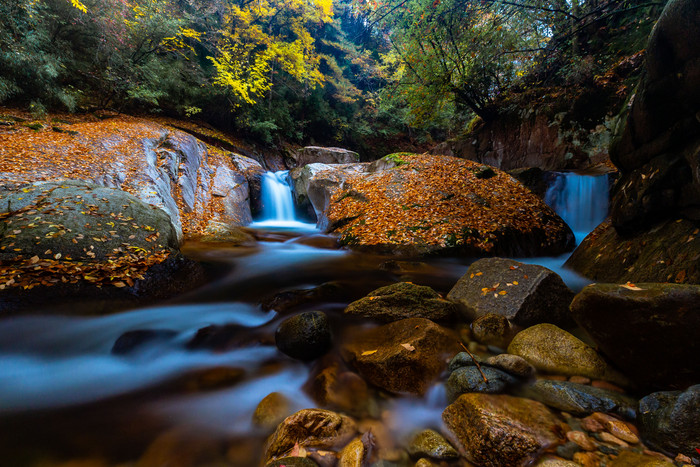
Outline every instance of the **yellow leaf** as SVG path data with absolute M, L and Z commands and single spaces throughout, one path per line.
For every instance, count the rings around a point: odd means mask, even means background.
M 121 288 L 126 287 L 126 284 L 124 282 L 120 281 L 112 284 L 113 285 L 116 287 Z
M 410 344 L 406 343 L 402 344 L 399 344 L 407 350 L 410 351 L 414 351 L 415 349 L 415 347 Z
M 498 291 L 499 295 L 506 295 L 507 293 L 507 291 L 503 290 L 499 292 Z
M 40 259 L 38 256 L 34 256 L 30 259 L 30 263 L 33 264 L 37 263 Z
M 371 355 L 377 352 L 377 350 L 369 350 L 361 353 L 361 356 L 366 356 Z

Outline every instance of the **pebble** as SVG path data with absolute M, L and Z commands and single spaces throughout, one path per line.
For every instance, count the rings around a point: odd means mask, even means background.
M 596 451 L 596 446 L 592 439 L 585 433 L 581 431 L 570 431 L 566 433 L 566 437 L 568 440 L 573 442 L 583 449 L 587 451 Z
M 565 459 L 571 460 L 575 454 L 581 450 L 577 443 L 572 442 L 568 442 L 562 445 L 561 445 L 556 448 L 556 454 L 561 457 Z
M 591 383 L 591 379 L 587 377 L 581 376 L 571 376 L 569 379 L 570 382 L 581 384 L 589 384 Z
M 625 393 L 624 389 L 616 385 L 606 381 L 600 380 L 595 380 L 591 382 L 592 387 L 598 387 L 596 388 L 606 389 L 621 393 Z
M 674 460 L 675 460 L 675 462 L 683 464 L 692 464 L 692 460 L 691 458 L 680 453 L 679 453 Z
M 592 416 L 587 416 L 581 420 L 581 425 L 584 430 L 595 433 L 603 431 L 605 428 L 602 423 Z
M 608 421 L 606 425 L 608 432 L 623 441 L 633 444 L 639 444 L 639 437 L 633 432 L 628 424 L 622 421 Z
M 590 452 L 579 452 L 574 454 L 573 461 L 579 464 L 584 467 L 600 467 L 601 463 L 601 459 L 596 453 Z
M 607 432 L 602 432 L 598 434 L 598 435 L 601 441 L 607 442 L 618 446 L 627 448 L 629 445 L 628 443 Z
M 592 417 L 599 422 L 600 422 L 604 427 L 607 422 L 611 421 L 615 421 L 619 420 L 610 415 L 600 412 L 595 412 L 590 416 Z

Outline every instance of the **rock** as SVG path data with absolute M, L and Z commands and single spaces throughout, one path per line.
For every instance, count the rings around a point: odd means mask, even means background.
M 124 355 L 152 345 L 165 343 L 170 340 L 178 334 L 176 331 L 163 329 L 147 329 L 145 330 L 140 330 L 128 331 L 121 335 L 115 342 L 110 352 L 117 355 Z
M 356 434 L 356 423 L 348 417 L 331 411 L 319 409 L 304 409 L 286 418 L 277 428 L 268 441 L 265 449 L 264 462 L 266 463 L 273 459 L 281 457 L 290 451 L 297 445 L 301 447 L 328 449 L 338 448 L 345 445 Z
M 265 311 L 274 310 L 280 313 L 284 313 L 293 309 L 301 305 L 318 302 L 335 300 L 342 301 L 347 297 L 350 299 L 345 284 L 337 282 L 328 282 L 312 288 L 299 289 L 284 291 L 263 300 L 261 305 Z
M 581 431 L 570 431 L 566 433 L 566 438 L 570 441 L 574 443 L 582 449 L 586 451 L 595 451 L 597 447 L 593 440 L 585 433 Z
M 590 285 L 577 295 L 571 307 L 573 317 L 598 345 L 601 351 L 627 375 L 640 384 L 665 388 L 687 385 L 700 380 L 700 342 L 697 338 L 696 329 L 700 329 L 700 286 L 675 284 L 638 283 L 634 285 L 596 284 Z
M 177 235 L 167 214 L 158 208 L 146 204 L 126 192 L 80 181 L 67 180 L 60 182 L 39 183 L 22 189 L 0 192 L 0 261 L 22 274 L 4 274 L 0 289 L 0 311 L 8 313 L 52 303 L 53 311 L 58 305 L 73 303 L 70 312 L 75 312 L 75 298 L 88 302 L 92 299 L 112 301 L 115 306 L 121 301 L 137 304 L 169 297 L 198 285 L 204 277 L 200 266 L 180 255 Z M 21 289 L 23 285 L 31 286 L 31 291 Z
M 571 324 L 568 307 L 574 295 L 556 273 L 542 266 L 526 264 L 503 258 L 485 258 L 472 263 L 467 272 L 448 293 L 447 298 L 458 303 L 466 316 L 472 320 L 490 313 L 502 315 L 512 322 L 522 326 L 529 326 L 540 323 Z
M 629 419 L 635 419 L 637 401 L 630 397 L 611 391 L 566 381 L 555 381 L 542 379 L 524 388 L 522 395 L 541 402 L 553 408 L 577 415 L 586 415 L 595 412 L 613 413 Z
M 210 325 L 199 329 L 196 333 L 186 344 L 186 348 L 190 350 L 199 350 L 204 349 L 218 351 L 223 351 L 241 347 L 249 341 L 249 337 L 246 333 L 250 330 L 244 326 L 236 324 L 227 324 L 223 325 Z
M 212 243 L 225 243 L 229 246 L 253 246 L 256 242 L 255 237 L 243 228 L 229 225 L 219 222 L 209 221 L 203 235 L 199 240 L 203 242 Z
M 517 334 L 508 347 L 508 353 L 521 356 L 537 369 L 549 373 L 568 376 L 581 375 L 593 378 L 604 378 L 610 373 L 607 363 L 601 358 L 595 350 L 567 332 L 551 324 L 542 323 L 528 328 Z
M 203 465 L 215 465 L 219 462 L 223 463 L 223 450 L 221 444 L 210 437 L 203 436 L 189 428 L 176 427 L 161 434 L 150 444 L 144 453 L 134 465 L 136 467 L 166 466 L 181 467 L 195 467 Z
M 469 460 L 484 467 L 515 466 L 524 465 L 535 458 L 542 450 L 556 446 L 560 441 L 552 429 L 559 424 L 558 418 L 543 405 L 535 401 L 503 395 L 475 394 L 463 394 L 444 410 L 442 417 L 445 424 L 459 442 Z
M 600 467 L 602 464 L 601 459 L 601 455 L 597 453 L 591 452 L 578 452 L 574 454 L 573 461 L 579 465 L 585 467 Z
M 507 174 L 496 170 L 493 177 L 481 180 L 476 177 L 479 165 L 465 160 L 437 156 L 401 154 L 393 155 L 396 166 L 372 173 L 369 166 L 363 171 L 345 175 L 341 185 L 332 195 L 326 211 L 327 223 L 318 224 L 328 232 L 339 234 L 342 245 L 365 251 L 415 256 L 443 254 L 473 256 L 499 255 L 518 256 L 559 254 L 573 247 L 573 234 L 558 216 L 541 200 Z
M 506 171 L 543 200 L 548 187 L 545 179 L 545 173 L 540 167 L 524 167 L 526 168 L 521 168 L 509 170 Z
M 700 395 L 700 385 L 694 385 L 683 391 L 673 391 L 653 393 L 640 400 L 638 421 L 644 442 L 651 446 L 675 455 L 681 453 L 692 458 L 697 458 L 698 454 L 696 450 L 700 445 Z
M 339 371 L 339 364 L 335 363 L 326 367 L 313 378 L 307 386 L 307 391 L 316 403 L 324 407 L 350 414 L 354 416 L 366 415 L 370 405 L 369 390 L 364 380 L 358 374 L 348 371 Z
M 491 345 L 505 350 L 514 336 L 516 334 L 507 318 L 501 315 L 493 313 L 486 313 L 473 321 L 471 326 L 473 338 L 484 345 Z
M 404 282 L 400 282 L 371 291 L 368 296 L 349 304 L 344 313 L 350 315 L 373 319 L 385 323 L 407 318 L 424 318 L 439 322 L 450 321 L 455 315 L 456 307 L 452 302 L 442 299 L 439 294 L 429 287 Z
M 628 424 L 622 421 L 613 420 L 606 423 L 606 428 L 609 433 L 626 442 L 632 444 L 638 444 L 640 440 L 637 434 L 632 430 Z
M 459 458 L 459 454 L 445 438 L 439 433 L 430 429 L 426 429 L 414 435 L 409 442 L 408 449 L 409 456 L 415 457 L 428 457 L 439 460 L 451 460 Z
M 544 455 L 533 467 L 579 467 L 579 464 L 571 461 L 560 458 L 550 455 Z
M 525 359 L 517 355 L 505 354 L 501 354 L 489 358 L 483 363 L 492 367 L 498 368 L 515 376 L 526 379 L 533 377 L 536 371 L 534 367 L 528 363 Z
M 317 463 L 309 457 L 293 457 L 285 457 L 268 463 L 265 467 L 318 467 Z
M 331 147 L 326 147 L 306 146 L 291 156 L 295 161 L 295 167 L 303 167 L 309 164 L 319 163 L 328 164 L 342 164 L 355 163 L 359 162 L 359 154 L 355 152 L 346 149 Z
M 676 465 L 671 462 L 662 460 L 658 458 L 636 452 L 625 450 L 620 453 L 620 455 L 610 461 L 607 465 L 611 467 L 672 467 Z
M 518 382 L 518 379 L 506 372 L 490 367 L 482 366 L 481 371 L 475 366 L 467 366 L 454 370 L 450 375 L 445 385 L 447 392 L 448 400 L 453 401 L 461 394 L 478 392 L 495 394 L 504 392 L 507 387 Z M 484 382 L 484 375 L 486 379 Z
M 483 360 L 479 357 L 475 355 L 473 357 L 466 352 L 458 352 L 450 361 L 448 367 L 448 371 L 452 372 L 459 368 L 473 366 L 477 363 L 484 364 Z
M 272 392 L 263 398 L 257 406 L 252 417 L 252 421 L 254 425 L 262 428 L 272 430 L 278 426 L 289 414 L 290 402 L 284 395 L 278 392 Z
M 409 318 L 375 328 L 354 333 L 346 338 L 341 347 L 341 353 L 344 360 L 358 371 L 368 382 L 391 392 L 401 393 L 424 394 L 432 382 L 445 367 L 445 356 L 456 353 L 458 339 L 453 332 L 423 318 Z
M 342 449 L 339 455 L 338 467 L 363 467 L 365 464 L 365 460 L 368 454 L 369 454 L 364 444 L 360 438 L 356 438 Z
M 293 358 L 301 360 L 312 360 L 325 354 L 332 345 L 332 337 L 330 325 L 326 314 L 320 311 L 312 311 L 298 314 L 283 321 L 277 329 L 275 336 L 275 342 L 280 351 Z

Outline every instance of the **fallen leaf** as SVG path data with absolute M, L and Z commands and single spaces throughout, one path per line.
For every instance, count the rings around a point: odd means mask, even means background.
M 518 266 L 515 266 L 513 265 L 508 268 L 511 270 L 519 269 L 518 268 Z
M 121 288 L 126 287 L 126 284 L 124 282 L 120 281 L 112 284 L 113 285 L 116 287 Z
M 34 256 L 30 259 L 30 263 L 33 264 L 37 263 L 40 259 L 38 256 Z
M 60 253 L 58 253 L 53 257 L 57 260 L 59 260 L 62 256 L 62 254 Z
M 480 276 L 484 273 L 481 272 L 479 272 L 474 275 L 479 276 Z
M 361 353 L 361 356 L 366 356 L 371 355 L 377 352 L 377 350 L 369 350 Z
M 415 349 L 415 347 L 410 344 L 406 343 L 402 344 L 399 344 L 407 350 L 410 351 L 414 351 Z
M 507 291 L 503 290 L 499 292 L 498 291 L 499 295 L 506 295 L 507 293 Z
M 628 282 L 625 284 L 621 286 L 624 287 L 624 288 L 635 291 L 640 291 L 644 289 L 638 287 L 634 284 L 630 282 Z

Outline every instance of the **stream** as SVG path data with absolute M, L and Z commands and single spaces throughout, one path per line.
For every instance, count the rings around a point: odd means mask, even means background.
M 285 173 L 267 173 L 263 188 L 265 212 L 252 226 L 263 240 L 254 247 L 226 248 L 200 243 L 186 243 L 182 251 L 215 272 L 207 285 L 159 306 L 94 317 L 39 315 L 0 319 L 0 459 L 8 466 L 60 465 L 60 461 L 94 459 L 92 465 L 150 465 L 166 452 L 183 463 L 162 465 L 203 465 L 198 462 L 187 464 L 188 454 L 205 448 L 213 457 L 209 465 L 258 465 L 267 433 L 250 422 L 257 404 L 272 391 L 283 393 L 290 402 L 290 412 L 316 405 L 302 388 L 316 368 L 313 362 L 303 363 L 284 356 L 274 345 L 274 333 L 281 320 L 301 311 L 321 310 L 327 313 L 336 336 L 349 326 L 341 314 L 348 303 L 379 287 L 401 280 L 431 286 L 444 295 L 465 272 L 471 260 L 467 258 L 442 258 L 415 262 L 336 249 L 313 225 L 297 220 Z M 545 199 L 575 231 L 578 244 L 607 215 L 607 176 L 586 176 L 566 173 L 555 176 Z M 399 444 L 415 428 L 438 427 L 446 401 L 442 385 L 436 384 L 424 398 L 410 397 L 382 398 L 376 402 L 376 415 Z M 234 336 L 237 345 L 225 349 L 187 348 L 197 331 L 209 325 L 236 325 Z M 299 289 L 308 290 L 333 281 L 342 293 L 276 309 L 275 295 Z M 125 353 L 113 353 L 114 343 L 127 331 L 160 330 L 163 336 Z M 553 258 L 529 258 L 524 261 L 543 265 L 559 273 L 572 290 L 580 290 L 588 281 L 561 267 L 569 255 Z

